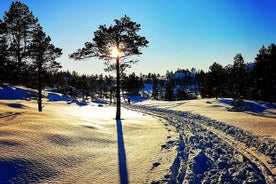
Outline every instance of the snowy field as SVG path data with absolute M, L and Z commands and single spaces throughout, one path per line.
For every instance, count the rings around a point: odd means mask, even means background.
M 0 183 L 110 183 L 120 183 L 120 180 L 125 178 L 129 183 L 149 183 L 154 180 L 167 173 L 176 153 L 174 149 L 170 152 L 166 150 L 162 150 L 162 145 L 176 138 L 176 134 L 172 131 L 168 131 L 169 127 L 164 125 L 159 119 L 139 113 L 123 109 L 122 114 L 123 119 L 120 123 L 122 127 L 114 120 L 115 111 L 115 107 L 101 107 L 88 105 L 80 107 L 75 104 L 67 104 L 64 102 L 44 102 L 44 106 L 42 114 L 37 112 L 37 104 L 33 101 L 11 100 L 0 100 L 0 107 Z
M 143 105 L 150 107 L 155 107 L 162 108 L 179 111 L 190 112 L 195 114 L 199 114 L 203 116 L 208 117 L 215 120 L 221 121 L 228 124 L 233 125 L 253 133 L 254 134 L 264 138 L 271 138 L 276 139 L 276 104 L 272 104 L 260 102 L 245 101 L 246 110 L 242 112 L 238 112 L 228 111 L 231 107 L 232 99 L 203 99 L 199 100 L 193 100 L 172 102 L 156 101 L 152 101 L 148 100 L 138 104 Z
M 68 97 L 52 93 L 43 100 L 43 112 L 37 112 L 37 104 L 35 100 L 26 99 L 26 89 L 16 88 L 1 88 L 0 97 L 0 183 L 150 183 L 154 184 L 161 183 L 234 183 L 276 184 L 276 109 L 274 104 L 246 101 L 247 110 L 243 112 L 229 112 L 231 99 L 206 99 L 186 101 L 170 102 L 153 101 L 149 100 L 125 106 L 122 110 L 122 121 L 114 120 L 115 108 L 98 102 L 86 104 L 75 100 L 68 101 Z
M 172 165 L 169 179 L 165 176 L 162 181 L 169 183 L 252 183 L 267 183 L 272 184 L 276 183 L 276 133 L 275 105 L 261 102 L 254 102 L 246 101 L 244 105 L 251 107 L 242 112 L 238 112 L 228 111 L 232 107 L 229 105 L 230 99 L 222 99 L 218 100 L 212 99 L 201 99 L 203 100 L 183 101 L 175 102 L 145 101 L 131 107 L 137 111 L 144 112 L 166 119 L 169 124 L 175 127 L 179 134 L 179 138 L 177 148 L 178 152 Z

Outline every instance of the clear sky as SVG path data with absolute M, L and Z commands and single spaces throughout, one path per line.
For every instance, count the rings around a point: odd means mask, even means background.
M 81 61 L 76 61 L 68 59 L 69 54 L 84 46 L 85 41 L 92 41 L 93 33 L 97 29 L 99 25 L 105 24 L 108 26 L 114 23 L 113 19 L 118 19 L 125 15 L 129 16 L 134 21 L 141 24 L 141 30 L 139 34 L 146 37 L 149 42 L 149 47 L 142 49 L 143 54 L 139 58 L 140 62 L 132 67 L 128 72 L 133 72 L 146 74 L 150 72 L 155 73 L 165 74 L 167 70 L 187 69 L 195 68 L 207 71 L 210 65 L 215 62 L 219 63 L 224 66 L 233 63 L 234 56 L 239 52 L 243 55 L 245 62 L 253 62 L 256 55 L 262 45 L 268 46 L 272 43 L 276 43 L 276 0 L 44 0 L 20 0 L 26 4 L 38 19 L 45 32 L 52 38 L 52 42 L 58 47 L 63 48 L 63 55 L 59 60 L 63 66 L 63 70 L 75 71 L 87 74 L 105 73 L 103 69 L 103 61 L 96 59 L 92 59 Z M 10 5 L 13 0 L 0 0 L 0 18 L 3 18 L 4 11 L 8 11 Z

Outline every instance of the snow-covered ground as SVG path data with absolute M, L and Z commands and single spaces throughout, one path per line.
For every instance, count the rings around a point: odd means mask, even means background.
M 139 103 L 140 105 L 144 105 L 150 107 L 155 107 L 162 108 L 179 111 L 189 112 L 202 115 L 206 117 L 236 126 L 264 138 L 271 138 L 276 139 L 276 105 L 262 102 L 245 101 L 247 107 L 245 111 L 241 112 L 236 112 L 230 111 L 232 99 L 201 99 L 199 100 L 192 100 L 171 102 L 161 101 L 152 101 L 150 100 Z
M 238 112 L 228 111 L 231 106 L 224 102 L 231 99 L 216 100 L 214 99 L 201 99 L 203 100 L 168 102 L 145 101 L 131 107 L 133 109 L 166 119 L 170 125 L 174 126 L 179 134 L 178 147 L 178 153 L 175 157 L 169 178 L 164 176 L 163 181 L 177 183 L 274 183 L 276 182 L 276 147 L 275 130 L 276 126 L 275 109 L 273 104 L 245 101 L 253 104 L 251 108 L 244 112 Z M 262 106 L 261 111 L 256 110 L 255 106 Z
M 60 94 L 50 93 L 44 93 L 46 97 L 43 101 L 43 112 L 37 112 L 37 102 L 25 97 L 29 95 L 25 88 L 9 87 L 0 89 L 0 132 L 0 183 L 275 183 L 276 171 L 276 112 L 273 104 L 245 101 L 248 107 L 245 112 L 235 112 L 229 111 L 231 99 L 207 99 L 172 102 L 165 102 L 149 100 L 125 106 L 122 110 L 122 121 L 114 120 L 115 108 L 104 104 L 78 102 Z
M 81 106 L 64 102 L 44 102 L 44 106 L 42 114 L 37 112 L 37 104 L 33 101 L 11 100 L 0 100 L 0 183 L 120 183 L 120 179 L 126 178 L 129 183 L 150 183 L 151 181 L 159 178 L 167 173 L 175 155 L 175 150 L 170 151 L 162 150 L 162 146 L 168 142 L 176 139 L 176 134 L 172 131 L 167 131 L 170 127 L 164 125 L 161 120 L 144 114 L 124 109 L 122 111 L 122 119 L 119 123 L 113 119 L 115 115 L 115 107 Z

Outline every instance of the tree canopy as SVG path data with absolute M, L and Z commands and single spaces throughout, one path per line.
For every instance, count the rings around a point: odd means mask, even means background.
M 94 57 L 105 60 L 106 70 L 109 71 L 115 70 L 115 63 L 112 64 L 110 61 L 115 58 L 111 53 L 113 49 L 117 49 L 120 54 L 120 68 L 122 72 L 125 68 L 130 68 L 132 64 L 136 63 L 138 60 L 125 60 L 129 57 L 135 55 L 142 55 L 141 48 L 143 47 L 147 47 L 149 43 L 144 36 L 137 35 L 137 33 L 140 29 L 140 24 L 133 21 L 126 15 L 120 19 L 114 19 L 115 25 L 105 26 L 107 25 L 100 25 L 94 33 L 94 37 L 92 42 L 86 42 L 84 47 L 71 54 L 69 57 L 78 60 Z
M 120 109 L 121 105 L 120 98 L 120 83 L 121 85 L 120 77 L 124 70 L 131 67 L 131 65 L 137 62 L 137 60 L 125 60 L 134 55 L 142 55 L 141 48 L 143 47 L 147 47 L 148 42 L 145 37 L 138 35 L 137 33 L 140 29 L 140 25 L 135 22 L 131 21 L 131 19 L 126 15 L 120 19 L 114 19 L 115 25 L 111 25 L 108 27 L 105 25 L 100 25 L 98 29 L 94 33 L 94 37 L 92 42 L 86 42 L 84 48 L 78 50 L 68 57 L 78 60 L 87 58 L 94 57 L 105 60 L 106 71 L 116 71 L 116 89 L 117 107 L 116 120 L 120 120 Z M 115 58 L 117 63 L 111 63 L 110 61 Z M 116 55 L 113 55 L 115 51 Z

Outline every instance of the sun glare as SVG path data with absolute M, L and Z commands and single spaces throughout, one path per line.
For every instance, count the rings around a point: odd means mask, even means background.
M 119 56 L 120 52 L 119 51 L 115 46 L 111 51 L 111 56 L 115 58 L 118 56 Z

